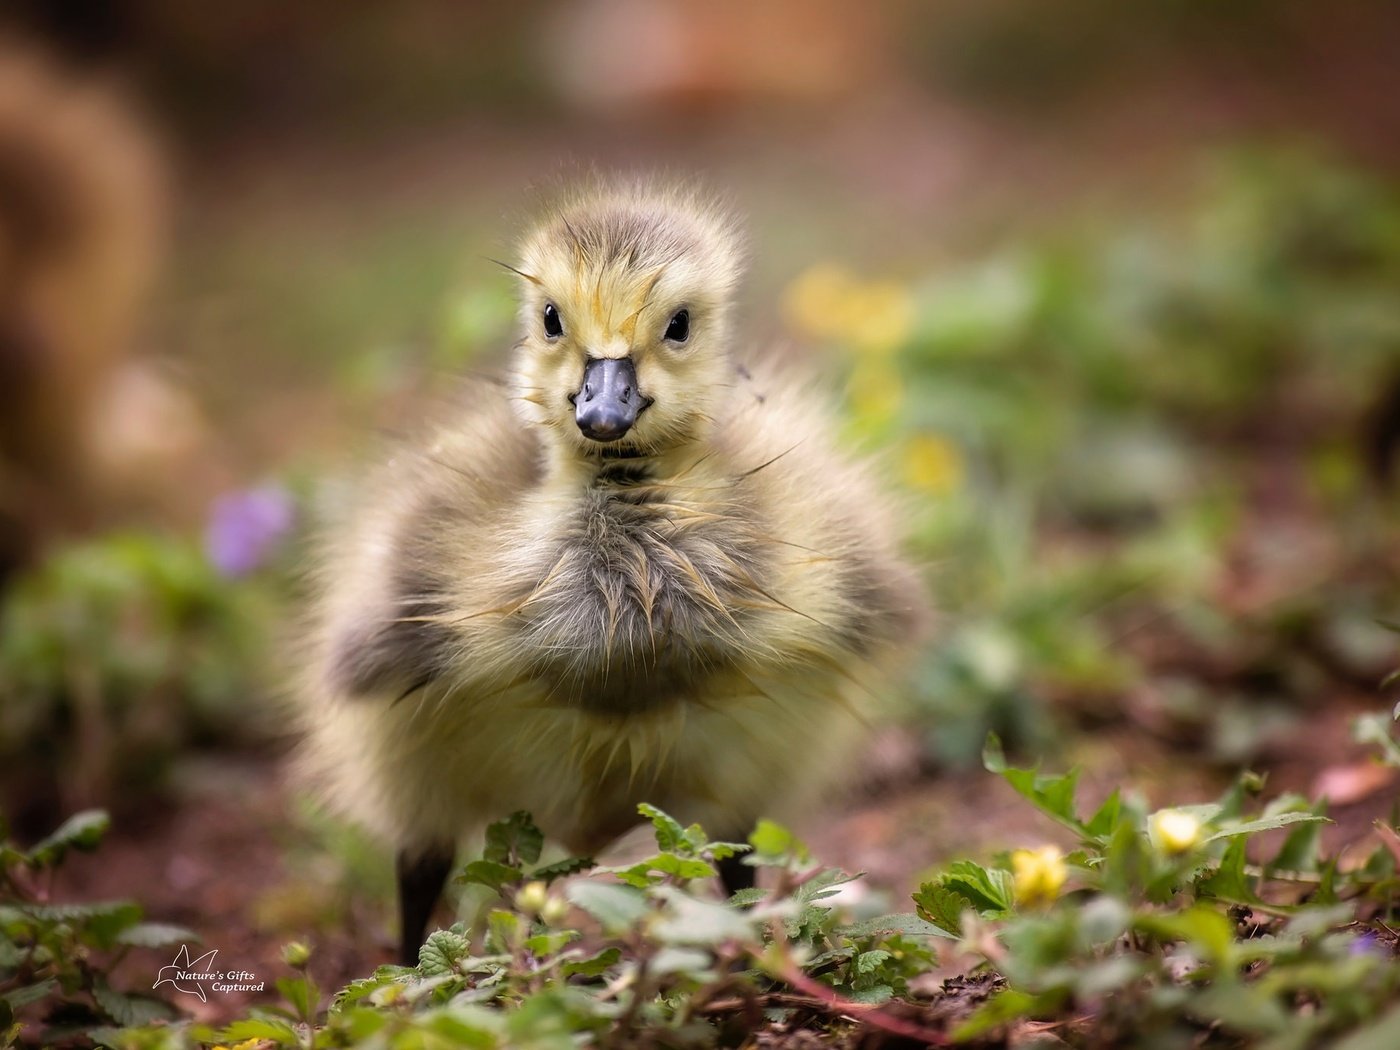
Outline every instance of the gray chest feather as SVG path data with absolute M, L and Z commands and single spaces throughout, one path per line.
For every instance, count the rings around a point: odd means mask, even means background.
M 680 701 L 704 679 L 730 669 L 745 649 L 745 624 L 762 593 L 760 558 L 748 523 L 728 515 L 676 504 L 662 487 L 640 484 L 588 489 L 575 518 L 564 533 L 558 556 L 518 612 L 524 648 L 532 654 L 532 674 L 548 686 L 552 698 L 567 705 L 618 713 Z

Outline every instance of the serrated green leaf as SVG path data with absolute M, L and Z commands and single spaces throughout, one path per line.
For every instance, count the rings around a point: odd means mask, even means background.
M 724 904 L 696 898 L 674 887 L 663 887 L 655 891 L 667 901 L 668 907 L 665 915 L 649 924 L 649 930 L 657 939 L 669 944 L 700 946 L 712 946 L 731 939 L 746 939 L 754 935 L 754 921 L 746 914 Z
M 756 887 L 738 890 L 730 896 L 729 902 L 732 906 L 747 907 L 757 904 L 766 899 L 768 895 L 767 891 Z
M 838 932 L 844 936 L 856 938 L 897 934 L 907 936 L 932 937 L 955 939 L 958 933 L 918 915 L 903 913 L 896 913 L 868 919 L 846 926 L 839 927 Z
M 486 844 L 483 853 L 484 859 L 508 866 L 518 867 L 522 864 L 534 864 L 543 850 L 544 836 L 527 811 L 517 811 L 505 819 L 488 825 L 485 836 Z
M 894 994 L 893 988 L 885 984 L 879 984 L 868 988 L 852 990 L 849 994 L 849 998 L 856 1002 L 871 1005 L 876 1005 L 888 1001 Z
M 628 887 L 590 880 L 582 880 L 569 885 L 567 895 L 569 900 L 595 918 L 609 931 L 621 931 L 629 928 L 649 911 L 646 898 L 636 890 Z
M 940 885 L 968 899 L 978 912 L 1005 913 L 1011 909 L 1014 896 L 1012 876 L 1010 872 L 999 868 L 987 868 L 970 861 L 962 860 L 954 863 L 937 878 Z
M 983 754 L 984 767 L 989 771 L 998 774 L 1020 794 L 1047 815 L 1086 838 L 1093 837 L 1085 824 L 1079 820 L 1075 811 L 1075 795 L 1080 771 L 1074 770 L 1062 775 L 1044 775 L 1033 769 L 1021 769 L 1007 765 L 999 738 L 994 733 L 988 735 Z
M 469 944 L 467 938 L 461 933 L 451 929 L 434 931 L 420 948 L 418 967 L 420 973 L 424 976 L 436 976 L 455 972 L 457 961 L 469 953 Z
M 707 862 L 696 858 L 685 857 L 672 853 L 661 853 L 644 863 L 653 870 L 685 880 L 717 877 L 717 871 Z
M 965 910 L 976 910 L 972 902 L 967 896 L 948 886 L 937 883 L 923 883 L 913 896 L 918 915 L 929 923 L 954 935 L 962 935 L 961 917 Z
M 687 849 L 689 845 L 686 841 L 685 832 L 680 823 L 657 807 L 643 803 L 638 805 L 638 812 L 652 822 L 658 847 L 661 851 L 673 851 L 679 849 Z
M 1233 823 L 1223 827 L 1202 838 L 1202 843 L 1208 843 L 1227 838 L 1253 834 L 1302 823 L 1330 823 L 1329 819 L 1309 812 L 1288 812 L 1246 821 Z
M 454 881 L 459 884 L 476 884 L 484 886 L 499 894 L 505 886 L 522 881 L 524 877 L 522 869 L 492 860 L 476 860 L 466 864 Z
M 31 865 L 42 867 L 49 866 L 60 860 L 68 848 L 89 851 L 96 848 L 109 829 L 111 820 L 105 811 L 95 809 L 80 812 L 70 817 L 56 830 L 33 847 L 28 854 L 28 860 Z
M 870 951 L 863 952 L 856 956 L 854 962 L 856 971 L 861 974 L 870 974 L 877 970 L 893 957 L 891 952 L 881 949 L 875 949 Z
M 530 880 L 540 880 L 548 884 L 558 879 L 563 878 L 586 871 L 596 866 L 592 858 L 572 857 L 536 868 L 529 875 Z
M 115 991 L 104 982 L 98 980 L 92 990 L 93 997 L 108 1018 L 120 1026 L 129 1027 L 149 1024 L 158 1020 L 167 1020 L 177 1016 L 176 1012 L 166 1001 L 139 994 L 128 994 Z

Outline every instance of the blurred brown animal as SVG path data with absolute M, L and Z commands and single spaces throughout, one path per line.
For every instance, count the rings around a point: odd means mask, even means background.
M 153 275 L 161 241 L 164 193 L 158 150 L 119 92 L 100 80 L 70 71 L 37 52 L 9 44 L 0 50 L 0 579 L 30 559 L 44 536 L 80 529 L 95 513 L 93 420 L 103 393 L 128 350 L 144 295 Z

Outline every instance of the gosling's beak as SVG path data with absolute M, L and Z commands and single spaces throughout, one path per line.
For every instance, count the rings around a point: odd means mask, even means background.
M 576 422 L 583 435 L 598 442 L 611 442 L 622 438 L 634 425 L 639 413 L 651 404 L 651 399 L 642 397 L 638 390 L 635 368 L 631 359 L 626 357 L 619 359 L 598 358 L 589 360 L 585 367 L 580 390 L 569 398 L 576 406 Z

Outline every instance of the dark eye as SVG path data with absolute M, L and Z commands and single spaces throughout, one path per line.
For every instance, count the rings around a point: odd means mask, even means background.
M 545 334 L 551 339 L 562 335 L 562 322 L 557 308 L 551 303 L 546 303 L 543 312 L 543 321 Z
M 671 318 L 665 333 L 665 339 L 679 343 L 687 341 L 689 334 L 689 314 L 687 309 L 682 309 Z

